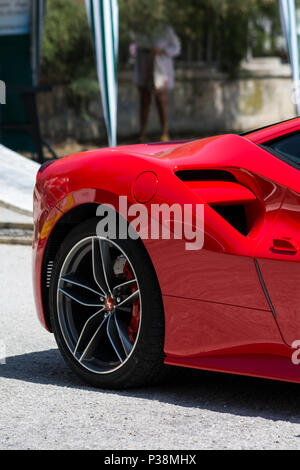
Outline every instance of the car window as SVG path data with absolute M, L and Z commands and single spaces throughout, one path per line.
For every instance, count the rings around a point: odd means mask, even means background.
M 261 145 L 266 148 L 279 158 L 282 157 L 282 159 L 291 163 L 291 164 L 295 164 L 300 167 L 300 133 L 296 133 L 298 134 L 293 134 L 277 140 Z

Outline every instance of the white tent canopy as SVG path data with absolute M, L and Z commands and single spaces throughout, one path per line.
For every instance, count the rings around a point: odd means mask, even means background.
M 300 115 L 300 102 L 299 98 L 300 80 L 299 49 L 299 40 L 297 26 L 297 13 L 296 4 L 295 0 L 279 0 L 280 12 L 283 31 L 287 42 L 288 50 L 292 69 L 295 95 L 297 107 L 298 115 Z
M 119 38 L 118 34 L 119 26 L 119 19 L 118 0 L 85 0 L 88 18 L 91 30 L 95 53 L 98 78 L 102 97 L 102 103 L 105 121 L 107 129 L 109 145 L 116 146 L 117 142 L 117 74 L 118 46 Z

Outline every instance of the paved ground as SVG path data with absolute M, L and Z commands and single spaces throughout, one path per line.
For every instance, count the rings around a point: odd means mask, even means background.
M 0 449 L 228 449 L 300 449 L 300 386 L 252 379 L 205 373 L 198 373 L 183 382 L 179 375 L 178 383 L 167 386 L 121 392 L 99 391 L 82 385 L 66 367 L 57 350 L 53 337 L 41 328 L 35 316 L 31 288 L 31 251 L 29 247 L 1 245 L 0 250 L 0 284 L 1 292 L 0 315 L 0 338 L 6 345 L 7 361 L 5 365 L 0 365 Z
M 25 215 L 21 213 L 16 209 L 9 208 L 4 206 L 2 202 L 0 202 L 0 244 L 14 244 L 31 245 L 33 236 L 33 221 L 32 216 Z

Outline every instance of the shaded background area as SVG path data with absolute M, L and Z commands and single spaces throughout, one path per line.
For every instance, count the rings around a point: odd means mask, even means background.
M 0 55 L 1 59 L 0 70 L 0 77 L 5 83 L 9 83 L 11 88 L 15 86 L 18 87 L 21 81 L 24 88 L 32 86 L 32 77 L 30 57 L 30 38 L 28 33 L 23 35 L 0 36 Z M 23 102 L 19 93 L 10 93 L 8 89 L 10 106 L 1 106 L 1 119 L 3 123 L 7 125 L 15 123 L 17 118 L 19 124 L 27 125 L 28 119 Z M 32 140 L 27 132 L 21 131 L 15 132 L 3 131 L 1 137 L 1 143 L 10 148 L 18 147 L 24 149 L 34 151 L 34 146 Z
M 119 143 L 135 142 L 138 134 L 138 95 L 132 81 L 133 59 L 129 52 L 131 40 L 130 33 L 135 24 L 140 24 L 145 31 L 151 30 L 159 20 L 171 23 L 182 42 L 182 53 L 176 60 L 176 86 L 170 97 L 169 105 L 170 132 L 172 138 L 193 137 L 233 131 L 241 131 L 295 116 L 295 107 L 291 100 L 292 84 L 291 73 L 281 29 L 278 1 L 272 0 L 187 0 L 183 3 L 179 0 L 120 0 L 120 44 L 118 77 L 119 95 L 118 129 Z M 52 93 L 41 94 L 38 99 L 42 133 L 61 154 L 106 144 L 106 134 L 100 100 L 93 49 L 83 0 L 48 0 L 43 49 L 41 84 L 53 86 Z M 153 108 L 150 118 L 148 140 L 156 140 L 159 136 L 158 116 Z

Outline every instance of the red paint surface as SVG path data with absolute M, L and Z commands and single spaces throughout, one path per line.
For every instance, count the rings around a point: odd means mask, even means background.
M 251 347 L 257 353 L 266 353 L 270 347 L 275 349 L 282 344 L 282 339 L 270 310 L 261 310 L 240 307 L 218 303 L 198 301 L 176 297 L 163 296 L 165 310 L 170 313 L 166 316 L 166 333 L 165 352 L 168 357 L 199 357 L 205 355 L 218 355 L 224 351 L 236 348 L 247 353 Z
M 252 202 L 256 200 L 255 194 L 243 185 L 237 183 L 222 181 L 193 181 L 185 183 L 195 194 L 199 196 L 204 203 L 219 205 L 229 205 L 232 203 L 247 204 Z

